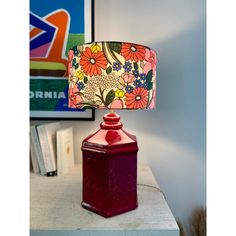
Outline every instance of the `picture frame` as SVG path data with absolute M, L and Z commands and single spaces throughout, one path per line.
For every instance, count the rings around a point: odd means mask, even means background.
M 30 119 L 55 119 L 95 120 L 95 109 L 76 109 L 68 108 L 68 83 L 67 60 L 67 53 L 69 49 L 76 45 L 84 43 L 94 41 L 94 0 L 60 0 L 54 1 L 40 0 L 30 0 L 30 81 L 29 98 L 30 106 Z

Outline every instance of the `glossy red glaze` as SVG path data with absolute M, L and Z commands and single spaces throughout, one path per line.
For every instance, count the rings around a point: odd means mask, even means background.
M 104 122 L 101 123 L 100 128 L 97 132 L 91 135 L 84 140 L 81 147 L 83 154 L 83 195 L 82 206 L 87 209 L 92 211 L 105 217 L 109 217 L 135 209 L 138 205 L 137 200 L 137 155 L 138 149 L 136 137 L 123 130 L 120 121 L 120 117 L 114 113 L 110 113 L 103 116 Z

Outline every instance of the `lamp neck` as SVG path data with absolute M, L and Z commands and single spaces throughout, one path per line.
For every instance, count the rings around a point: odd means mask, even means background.
M 104 115 L 103 118 L 104 121 L 100 124 L 101 129 L 110 130 L 115 130 L 120 129 L 124 126 L 123 125 L 120 121 L 120 116 L 116 113 L 113 111 L 111 112 L 110 112 Z

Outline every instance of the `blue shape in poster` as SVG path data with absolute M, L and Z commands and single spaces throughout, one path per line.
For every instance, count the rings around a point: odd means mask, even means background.
M 49 14 L 57 9 L 64 9 L 68 12 L 70 13 L 70 28 L 68 33 L 75 34 L 85 33 L 84 32 L 84 0 L 61 0 L 57 1 L 47 0 L 30 0 L 30 11 L 41 17 L 43 17 Z
M 37 37 L 31 40 L 30 43 L 30 50 L 31 50 L 43 45 L 52 41 L 54 34 L 56 30 L 55 27 L 52 26 L 43 21 L 41 18 L 36 16 L 35 14 L 31 13 L 30 14 L 30 23 L 31 25 L 44 31 L 44 32 Z

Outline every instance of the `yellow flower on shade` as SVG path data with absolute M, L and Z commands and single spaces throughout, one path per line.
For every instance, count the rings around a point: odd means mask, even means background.
M 84 74 L 83 71 L 79 70 L 77 71 L 76 72 L 76 77 L 80 80 L 82 80 L 84 78 Z
M 93 44 L 90 48 L 91 48 L 92 53 L 97 53 L 101 51 L 101 47 L 97 44 Z
M 123 98 L 125 94 L 126 93 L 122 90 L 118 89 L 115 91 L 115 96 L 119 98 Z

